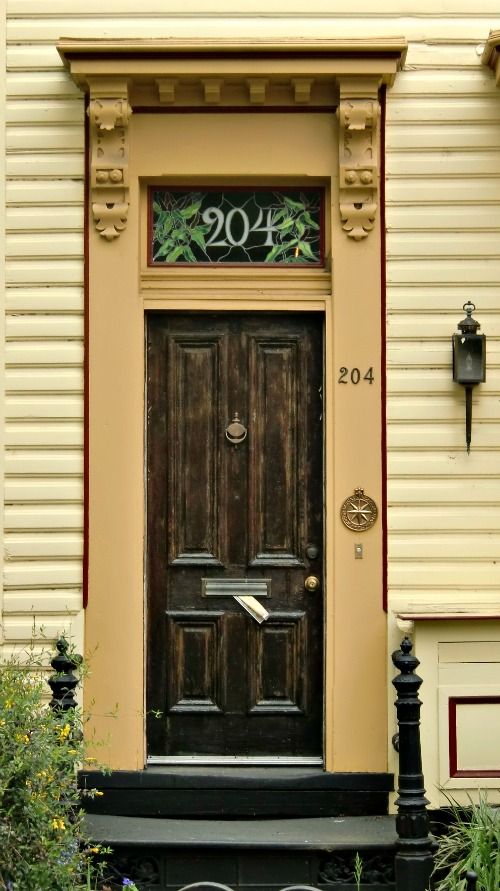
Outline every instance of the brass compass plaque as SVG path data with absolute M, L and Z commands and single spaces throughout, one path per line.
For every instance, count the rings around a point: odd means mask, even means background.
M 365 495 L 363 488 L 356 488 L 353 495 L 348 497 L 342 504 L 340 514 L 342 521 L 346 527 L 354 531 L 362 532 L 372 527 L 376 521 L 378 514 L 378 510 L 374 500 Z

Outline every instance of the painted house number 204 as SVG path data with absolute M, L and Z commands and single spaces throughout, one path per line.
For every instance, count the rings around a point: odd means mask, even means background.
M 366 381 L 371 385 L 374 381 L 373 367 L 369 367 L 364 374 L 358 367 L 348 368 L 343 366 L 339 368 L 338 384 L 346 384 L 351 383 L 355 385 L 359 384 L 362 381 Z

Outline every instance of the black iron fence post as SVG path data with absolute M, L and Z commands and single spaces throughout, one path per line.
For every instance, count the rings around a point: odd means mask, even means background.
M 474 871 L 470 870 L 466 872 L 466 891 L 476 891 L 478 876 Z
M 77 703 L 74 695 L 74 691 L 79 682 L 78 678 L 73 672 L 79 665 L 81 661 L 81 657 L 75 655 L 71 657 L 68 653 L 69 644 L 64 638 L 60 638 L 56 643 L 58 653 L 51 661 L 51 665 L 55 673 L 47 681 L 52 691 L 52 698 L 49 704 L 54 711 L 63 712 L 76 707 Z
M 401 644 L 401 648 L 393 653 L 392 660 L 399 673 L 392 682 L 397 692 L 396 706 L 399 729 L 399 768 L 396 828 L 398 835 L 395 860 L 396 891 L 427 891 L 430 886 L 430 879 L 433 868 L 432 839 L 429 835 L 429 821 L 422 769 L 420 737 L 420 712 L 421 702 L 417 693 L 423 680 L 414 672 L 420 661 L 411 654 L 412 643 L 406 636 Z

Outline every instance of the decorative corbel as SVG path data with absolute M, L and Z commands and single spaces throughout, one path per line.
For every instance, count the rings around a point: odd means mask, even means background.
M 373 227 L 377 209 L 377 200 L 379 171 L 377 146 L 378 142 L 377 125 L 379 117 L 379 104 L 376 92 L 367 98 L 359 96 L 358 90 L 352 88 L 348 91 L 354 95 L 345 96 L 341 85 L 340 102 L 337 112 L 339 123 L 339 199 L 340 211 L 344 231 L 356 241 L 364 239 Z
M 90 172 L 91 206 L 97 231 L 108 241 L 114 240 L 126 226 L 129 203 L 129 173 L 128 124 L 132 110 L 128 102 L 126 83 L 111 92 L 120 94 L 109 96 L 112 86 L 108 84 L 99 89 L 92 90 L 88 108 L 90 124 Z

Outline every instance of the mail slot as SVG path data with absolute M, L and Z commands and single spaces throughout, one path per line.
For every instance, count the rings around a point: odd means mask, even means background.
M 260 624 L 269 618 L 269 613 L 256 598 L 269 596 L 271 579 L 253 579 L 249 578 L 237 579 L 226 578 L 222 579 L 210 579 L 202 578 L 202 595 L 207 596 L 219 596 L 232 597 Z
M 263 597 L 270 596 L 271 584 L 271 579 L 235 578 L 202 578 L 202 594 L 205 596 L 246 596 Z

